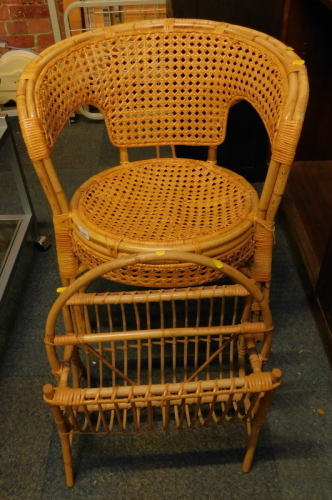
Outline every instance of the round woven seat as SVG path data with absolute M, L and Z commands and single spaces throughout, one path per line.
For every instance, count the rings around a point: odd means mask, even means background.
M 73 244 L 75 253 L 88 269 L 120 255 L 145 251 L 173 249 L 201 253 L 218 258 L 237 267 L 249 259 L 254 250 L 252 228 L 259 198 L 253 187 L 242 177 L 212 163 L 195 160 L 167 158 L 158 158 L 130 163 L 110 169 L 92 177 L 77 190 L 71 202 L 71 214 L 73 225 Z M 216 271 L 195 268 L 192 264 L 152 264 L 133 269 L 117 270 L 117 276 L 108 276 L 118 281 L 143 286 L 188 286 L 205 282 L 219 277 Z

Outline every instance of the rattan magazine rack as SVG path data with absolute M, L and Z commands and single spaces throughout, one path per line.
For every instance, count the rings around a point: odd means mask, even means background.
M 67 486 L 74 483 L 72 456 L 73 436 L 84 433 L 128 433 L 181 430 L 192 430 L 226 422 L 238 422 L 248 434 L 247 449 L 243 463 L 243 472 L 250 470 L 260 430 L 282 376 L 280 370 L 262 371 L 271 347 L 273 325 L 268 305 L 261 292 L 254 282 L 232 267 L 215 259 L 194 254 L 168 251 L 127 256 L 105 263 L 81 276 L 61 293 L 51 309 L 47 320 L 45 341 L 48 358 L 57 383 L 44 385 L 44 399 L 52 410 L 61 441 Z M 189 262 L 214 270 L 222 270 L 228 281 L 213 286 L 109 292 L 104 291 L 105 279 L 102 293 L 90 289 L 97 278 L 107 273 L 163 260 L 170 264 L 174 262 Z M 64 331 L 61 313 L 65 307 L 71 319 L 71 331 Z M 252 318 L 253 303 L 260 314 Z
M 308 86 L 305 65 L 292 49 L 268 35 L 246 28 L 213 21 L 182 19 L 165 19 L 130 23 L 102 28 L 66 39 L 45 50 L 28 65 L 20 80 L 17 97 L 20 123 L 27 148 L 52 209 L 60 274 L 65 287 L 84 270 L 125 255 L 154 251 L 159 249 L 192 252 L 219 259 L 239 269 L 267 289 L 271 278 L 271 260 L 275 217 L 285 186 L 300 134 L 307 102 Z M 84 105 L 96 106 L 103 115 L 110 140 L 120 150 L 120 165 L 95 175 L 78 188 L 71 201 L 66 198 L 51 158 L 53 148 L 64 125 L 75 110 Z M 253 105 L 265 125 L 271 143 L 271 157 L 261 197 L 245 179 L 216 164 L 217 146 L 224 141 L 229 108 L 244 99 Z M 221 276 L 220 270 L 187 263 L 140 263 L 129 272 L 115 269 L 108 272 L 108 278 L 137 286 L 156 287 L 183 287 L 206 283 Z M 208 147 L 207 161 L 176 158 L 176 145 L 198 145 Z M 142 161 L 130 161 L 130 147 L 156 146 L 156 157 Z M 170 147 L 168 157 L 160 157 L 164 146 Z

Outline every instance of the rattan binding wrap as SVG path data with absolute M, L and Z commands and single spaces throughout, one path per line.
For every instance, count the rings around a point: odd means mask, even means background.
M 62 41 L 37 56 L 21 76 L 17 100 L 21 126 L 28 150 L 51 206 L 56 221 L 62 215 L 67 216 L 68 234 L 56 236 L 60 273 L 64 281 L 75 279 L 82 269 L 123 255 L 160 248 L 194 252 L 220 258 L 237 267 L 247 266 L 246 272 L 262 282 L 269 281 L 271 276 L 272 243 L 271 232 L 262 230 L 273 223 L 285 186 L 300 134 L 308 97 L 308 85 L 305 67 L 294 52 L 277 40 L 257 31 L 213 21 L 178 19 L 165 19 L 126 24 L 100 29 Z M 89 179 L 75 194 L 70 207 L 49 156 L 60 132 L 71 114 L 78 108 L 88 104 L 98 107 L 103 114 L 110 140 L 120 148 L 120 167 Z M 271 143 L 271 160 L 259 204 L 251 187 L 215 165 L 217 146 L 224 140 L 229 108 L 244 99 L 253 105 L 264 123 Z M 166 161 L 159 159 L 131 165 L 127 148 L 138 146 L 171 146 L 174 154 L 175 145 L 209 146 L 208 161 L 196 166 L 195 162 L 171 158 Z M 152 267 L 136 271 L 143 277 L 140 283 L 136 276 L 132 283 L 150 286 L 177 286 L 179 278 L 182 286 L 206 282 L 217 275 L 184 266 L 185 281 L 175 263 L 173 278 L 171 269 L 162 265 L 158 272 Z M 128 283 L 131 279 L 132 269 L 127 276 L 109 276 Z M 251 271 L 251 259 L 257 248 L 259 254 L 253 258 L 255 270 Z M 221 203 L 222 210 L 214 210 Z M 66 248 L 62 248 L 61 241 L 65 241 Z

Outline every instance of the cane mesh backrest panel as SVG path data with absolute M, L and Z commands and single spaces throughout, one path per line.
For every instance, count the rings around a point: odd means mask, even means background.
M 255 42 L 236 35 L 231 35 L 213 30 L 203 31 L 198 25 L 188 28 L 167 29 L 167 25 L 147 30 L 132 29 L 126 33 L 124 29 L 105 28 L 103 35 L 80 43 L 56 56 L 44 67 L 37 82 L 35 94 L 37 108 L 48 140 L 48 147 L 52 147 L 60 130 L 72 112 L 85 103 L 97 106 L 103 113 L 111 141 L 119 147 L 167 144 L 218 145 L 224 140 L 228 109 L 232 103 L 240 99 L 247 99 L 260 114 L 272 142 L 282 112 L 287 92 L 287 79 L 284 69 L 275 56 Z

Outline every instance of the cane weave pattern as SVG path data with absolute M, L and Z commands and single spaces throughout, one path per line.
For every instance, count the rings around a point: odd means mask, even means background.
M 214 166 L 210 163 L 191 160 L 168 159 L 136 162 L 118 169 L 111 169 L 91 178 L 91 185 L 84 190 L 80 189 L 81 195 L 77 205 L 72 206 L 73 211 L 77 210 L 77 216 L 87 230 L 91 229 L 111 238 L 138 244 L 170 246 L 203 241 L 221 234 L 235 227 L 249 216 L 252 209 L 252 198 L 257 199 L 257 194 L 253 187 L 242 178 L 226 169 Z
M 189 264 L 161 264 L 160 261 L 157 265 L 147 264 L 139 264 L 125 268 L 111 271 L 104 276 L 110 279 L 122 283 L 136 286 L 155 287 L 170 287 L 177 286 L 182 287 L 198 285 L 219 279 L 223 276 L 222 270 L 218 270 L 188 263 Z M 74 233 L 72 238 L 73 250 L 81 262 L 85 264 L 88 269 L 92 269 L 105 262 L 114 260 L 115 257 L 104 255 L 93 250 L 85 244 L 85 240 L 77 237 Z M 252 233 L 248 238 L 237 247 L 228 252 L 215 256 L 216 259 L 238 268 L 245 264 L 253 254 L 255 250 L 255 241 Z M 122 252 L 118 257 L 126 255 Z
M 71 216 L 76 229 L 73 234 L 73 246 L 75 253 L 89 269 L 118 256 L 117 247 L 120 242 L 122 250 L 126 243 L 141 245 L 142 248 L 173 248 L 178 245 L 194 244 L 196 253 L 200 251 L 200 245 L 222 235 L 231 229 L 235 229 L 252 215 L 253 208 L 258 201 L 256 190 L 240 176 L 220 167 L 216 167 L 210 162 L 166 158 L 133 163 L 106 171 L 94 176 L 81 187 L 73 199 Z M 187 286 L 201 283 L 220 277 L 221 273 L 214 270 L 200 270 L 195 277 L 194 266 L 179 266 L 177 271 L 174 264 L 170 266 L 139 265 L 136 269 L 129 268 L 123 272 L 118 271 L 113 275 L 113 279 L 142 286 Z M 253 235 L 249 233 L 238 245 L 233 245 L 232 250 L 227 252 L 215 252 L 216 257 L 236 267 L 245 263 L 251 256 L 254 250 Z M 95 233 L 95 243 L 99 244 L 98 249 L 93 246 Z
M 36 101 L 50 149 L 54 143 L 59 132 L 70 115 L 82 104 L 92 104 L 98 107 L 104 115 L 110 138 L 114 145 L 124 147 L 163 144 L 187 144 L 218 145 L 224 140 L 227 114 L 231 103 L 239 99 L 245 99 L 252 103 L 261 116 L 272 142 L 285 100 L 285 72 L 276 57 L 263 51 L 256 42 L 229 35 L 211 32 L 207 35 L 191 27 L 189 31 L 183 27 L 168 31 L 156 29 L 152 32 L 125 33 L 113 29 L 105 30 L 105 36 L 82 43 L 53 59 L 44 67 L 36 87 Z

